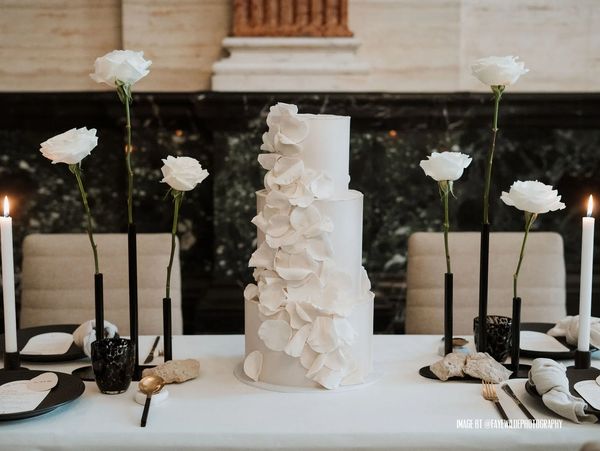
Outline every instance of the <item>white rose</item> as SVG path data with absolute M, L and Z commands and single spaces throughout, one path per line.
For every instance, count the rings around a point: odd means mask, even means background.
M 170 156 L 162 160 L 164 164 L 161 170 L 164 177 L 161 182 L 166 183 L 173 189 L 179 191 L 190 191 L 198 184 L 202 182 L 209 174 L 207 170 L 203 169 L 200 163 L 196 159 L 188 157 L 177 157 Z
M 508 192 L 502 192 L 501 199 L 506 205 L 513 206 L 520 210 L 534 214 L 540 214 L 565 208 L 565 204 L 559 201 L 562 199 L 557 190 L 553 190 L 552 186 L 544 184 L 538 181 L 515 181 Z
M 437 181 L 455 181 L 461 177 L 465 168 L 469 166 L 472 160 L 469 156 L 459 152 L 451 152 L 447 151 L 442 153 L 434 152 L 428 157 L 428 160 L 423 160 L 419 163 L 426 175 L 431 177 Z
M 150 73 L 148 69 L 152 63 L 151 61 L 144 59 L 142 50 L 138 52 L 129 50 L 114 50 L 101 57 L 97 58 L 94 64 L 94 73 L 89 75 L 93 80 L 99 83 L 104 83 L 110 86 L 114 87 L 117 80 L 127 85 L 132 85 Z
M 515 83 L 521 75 L 530 71 L 526 69 L 524 63 L 517 61 L 518 57 L 511 56 L 499 57 L 495 56 L 485 57 L 474 62 L 471 67 L 472 73 L 479 81 L 488 86 L 507 86 Z
M 96 129 L 88 129 L 84 127 L 79 129 L 74 128 L 68 131 L 53 137 L 40 144 L 40 152 L 54 164 L 58 163 L 77 164 L 90 153 L 97 146 L 98 140 L 96 133 Z

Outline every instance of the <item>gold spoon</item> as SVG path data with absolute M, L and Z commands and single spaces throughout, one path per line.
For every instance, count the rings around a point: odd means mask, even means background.
M 165 381 L 161 377 L 152 375 L 141 378 L 138 385 L 140 391 L 146 395 L 146 399 L 145 403 L 142 417 L 141 422 L 141 427 L 145 427 L 146 425 L 148 415 L 152 396 L 160 391 L 165 385 Z

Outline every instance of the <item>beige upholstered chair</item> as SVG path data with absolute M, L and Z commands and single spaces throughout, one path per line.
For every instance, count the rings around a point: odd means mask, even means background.
M 22 327 L 51 324 L 81 323 L 94 317 L 94 271 L 91 247 L 86 234 L 35 234 L 26 237 L 23 244 L 22 290 L 20 323 Z M 137 234 L 138 268 L 139 334 L 162 335 L 162 300 L 165 295 L 166 269 L 170 252 L 171 234 Z M 100 269 L 104 276 L 104 295 L 105 319 L 116 324 L 121 335 L 129 335 L 127 234 L 96 234 L 95 239 L 98 246 Z M 182 334 L 181 295 L 181 284 L 179 250 L 177 245 L 172 273 L 171 294 L 173 311 L 172 324 L 174 334 Z
M 534 232 L 528 236 L 526 253 L 519 277 L 519 295 L 522 299 L 522 322 L 554 322 L 566 315 L 566 295 L 565 290 L 566 276 L 562 238 L 558 233 Z M 408 253 L 406 323 L 406 334 L 443 334 L 443 288 L 445 267 L 443 233 L 415 233 L 409 238 Z M 458 232 L 449 234 L 450 248 L 454 278 L 454 334 L 472 334 L 474 317 L 478 315 L 479 262 L 480 234 L 475 232 Z M 488 313 L 511 316 L 513 277 L 524 233 L 508 233 L 498 232 L 490 235 L 490 259 Z

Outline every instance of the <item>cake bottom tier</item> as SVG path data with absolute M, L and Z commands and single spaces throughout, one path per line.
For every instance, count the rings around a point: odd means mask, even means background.
M 262 355 L 262 368 L 258 380 L 271 384 L 277 385 L 299 387 L 322 387 L 318 383 L 306 377 L 307 370 L 301 363 L 299 358 L 292 357 L 282 351 L 274 351 L 266 347 L 258 332 L 262 322 L 258 308 L 258 303 L 254 301 L 245 301 L 245 350 L 246 356 L 255 351 L 259 351 Z M 355 306 L 351 314 L 346 318 L 356 333 L 356 338 L 350 347 L 350 351 L 358 366 L 358 377 L 354 378 L 355 383 L 364 382 L 372 369 L 372 347 L 374 303 L 372 298 Z

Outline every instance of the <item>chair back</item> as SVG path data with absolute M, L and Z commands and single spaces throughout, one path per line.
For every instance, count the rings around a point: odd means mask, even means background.
M 78 324 L 94 318 L 94 269 L 92 252 L 87 234 L 34 234 L 26 237 L 23 244 L 22 285 L 20 321 L 21 327 L 54 324 Z M 138 300 L 139 333 L 143 335 L 162 335 L 162 300 L 165 296 L 166 270 L 170 254 L 171 234 L 137 234 Z M 127 234 L 95 234 L 94 238 L 98 247 L 100 270 L 103 274 L 105 319 L 117 325 L 121 335 L 129 335 L 129 305 L 127 239 Z M 173 334 L 182 334 L 181 295 L 181 284 L 179 246 L 177 241 L 171 280 L 172 318 Z
M 566 275 L 562 237 L 558 233 L 542 232 L 531 232 L 528 237 L 525 255 L 518 281 L 518 294 L 522 299 L 522 322 L 555 322 L 566 315 Z M 446 268 L 443 233 L 418 232 L 410 236 L 408 246 L 406 334 L 443 334 L 444 275 Z M 476 232 L 455 232 L 450 234 L 449 241 L 454 282 L 453 303 L 454 334 L 473 334 L 473 319 L 478 315 L 479 293 L 479 268 L 480 234 Z M 499 232 L 490 234 L 488 313 L 512 317 L 513 279 L 524 233 Z

